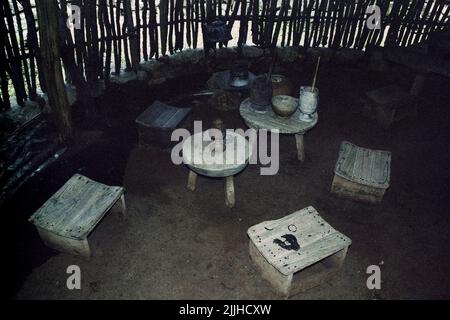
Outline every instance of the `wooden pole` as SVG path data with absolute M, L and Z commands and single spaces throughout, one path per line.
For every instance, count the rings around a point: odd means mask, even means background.
M 317 74 L 320 62 L 320 57 L 319 55 L 317 62 L 314 75 L 312 86 L 312 90 L 314 93 L 314 90 L 316 82 Z
M 58 33 L 59 28 L 58 24 L 59 14 L 58 6 L 56 0 L 37 0 L 36 3 L 38 15 L 40 42 L 40 53 L 42 65 L 42 70 L 44 74 L 49 104 L 52 110 L 59 133 L 59 137 L 61 141 L 69 140 L 72 136 L 72 128 L 70 118 L 70 113 L 67 95 L 64 84 L 59 50 Z

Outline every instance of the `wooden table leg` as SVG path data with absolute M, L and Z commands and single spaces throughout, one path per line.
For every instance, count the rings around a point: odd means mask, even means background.
M 225 178 L 225 202 L 228 207 L 234 207 L 235 203 L 234 181 L 234 177 L 233 176 L 229 176 Z
M 191 170 L 189 170 L 189 174 L 188 179 L 187 188 L 192 191 L 195 191 L 197 178 L 198 174 Z
M 304 138 L 303 134 L 295 134 L 297 151 L 298 159 L 299 160 L 303 162 L 305 159 L 304 140 Z

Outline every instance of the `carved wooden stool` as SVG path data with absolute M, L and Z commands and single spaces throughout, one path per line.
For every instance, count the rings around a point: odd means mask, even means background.
M 125 215 L 126 209 L 124 195 L 124 187 L 109 186 L 99 183 L 79 174 L 76 174 L 68 181 L 28 219 L 35 225 L 39 233 L 41 238 L 48 246 L 60 251 L 82 256 L 88 260 L 91 256 L 91 252 L 87 237 L 108 211 L 121 199 L 122 214 Z
M 249 228 L 247 232 L 250 239 L 249 244 L 250 256 L 260 272 L 263 278 L 270 282 L 275 291 L 284 297 L 288 297 L 316 286 L 326 281 L 340 269 L 345 259 L 348 248 L 351 243 L 350 239 L 330 226 L 326 221 L 322 219 L 316 210 L 310 206 L 277 220 L 263 222 Z
M 183 127 L 183 123 L 187 124 L 188 120 L 184 120 L 189 116 L 192 108 L 179 108 L 168 105 L 159 101 L 156 101 L 136 118 L 136 122 L 138 125 L 139 141 L 139 145 L 144 146 L 155 146 L 163 148 L 168 148 L 174 145 L 176 143 L 171 141 L 171 135 L 173 130 L 180 127 Z
M 380 126 L 387 128 L 393 123 L 408 117 L 414 117 L 417 113 L 417 101 L 415 96 L 395 85 L 388 86 L 366 92 L 364 112 L 368 117 L 375 119 Z
M 347 141 L 343 141 L 340 148 L 339 155 L 334 171 L 335 175 L 332 183 L 331 192 L 336 195 L 353 200 L 377 204 L 382 200 L 386 190 L 389 186 L 390 180 L 390 170 L 391 154 L 389 151 L 375 150 L 359 147 Z

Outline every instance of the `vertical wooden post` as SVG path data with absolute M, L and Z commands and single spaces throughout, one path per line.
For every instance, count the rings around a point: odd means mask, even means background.
M 124 23 L 126 28 L 126 32 L 128 33 L 130 49 L 131 61 L 131 65 L 133 72 L 137 72 L 139 65 L 140 59 L 139 36 L 139 30 L 138 26 L 135 29 L 133 23 L 132 7 L 131 0 L 124 0 L 124 4 L 125 18 Z M 138 11 L 135 11 L 136 17 L 138 17 L 139 13 Z M 138 25 L 140 21 L 136 21 L 137 24 Z
M 59 27 L 58 22 L 59 16 L 59 12 L 56 0 L 37 0 L 36 3 L 38 15 L 40 43 L 40 53 L 42 65 L 42 71 L 44 74 L 49 104 L 54 116 L 59 133 L 60 140 L 64 141 L 71 138 L 72 134 L 72 128 L 70 118 L 70 113 L 68 100 L 63 78 L 59 49 Z

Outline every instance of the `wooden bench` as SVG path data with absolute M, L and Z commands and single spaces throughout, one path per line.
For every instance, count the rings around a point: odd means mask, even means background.
M 29 218 L 29 221 L 35 225 L 41 238 L 45 244 L 57 250 L 81 256 L 87 259 L 91 258 L 91 252 L 87 237 L 108 211 L 121 199 L 122 214 L 124 215 L 126 209 L 124 195 L 124 187 L 109 186 L 99 183 L 79 174 L 75 174 L 48 200 Z
M 250 259 L 255 263 L 263 278 L 270 282 L 275 291 L 282 296 L 288 297 L 319 285 L 328 280 L 342 267 L 348 248 L 351 243 L 350 239 L 330 226 L 318 213 L 312 206 L 303 209 L 277 220 L 263 222 L 249 228 L 247 232 L 250 239 L 249 244 Z
M 385 128 L 389 127 L 392 123 L 409 117 L 413 117 L 417 115 L 417 101 L 414 95 L 403 90 L 395 84 L 366 92 L 364 102 L 365 102 L 364 111 L 365 115 L 370 118 L 375 119 L 379 125 Z
M 386 190 L 389 186 L 390 180 L 390 174 L 391 152 L 382 150 L 375 150 L 359 147 L 347 141 L 342 141 L 337 162 L 334 171 L 334 176 L 330 192 L 340 197 L 349 198 L 353 200 L 376 204 L 382 200 Z
M 155 101 L 154 103 L 139 115 L 136 119 L 136 123 L 138 124 L 139 140 L 139 144 L 142 146 L 155 146 L 163 148 L 168 148 L 174 145 L 176 143 L 171 141 L 171 135 L 173 130 L 181 126 L 182 122 L 191 113 L 191 108 L 179 108 L 168 105 L 159 101 Z

